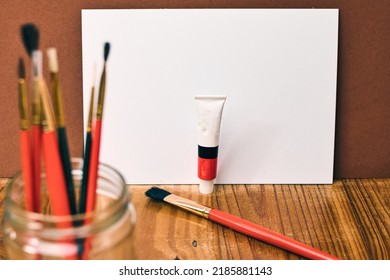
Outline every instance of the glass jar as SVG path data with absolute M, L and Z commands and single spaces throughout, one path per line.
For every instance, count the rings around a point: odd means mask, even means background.
M 122 175 L 111 166 L 100 163 L 98 173 L 96 204 L 96 209 L 93 213 L 81 214 L 70 216 L 56 216 L 50 215 L 50 203 L 44 173 L 41 174 L 41 209 L 39 214 L 27 211 L 25 206 L 24 183 L 21 173 L 14 177 L 7 186 L 5 201 L 5 211 L 2 223 L 3 239 L 7 259 L 125 259 L 137 259 L 134 244 L 134 235 L 136 219 L 136 213 Z M 72 175 L 74 179 L 76 198 L 78 198 L 83 174 L 83 159 L 74 158 L 72 162 Z

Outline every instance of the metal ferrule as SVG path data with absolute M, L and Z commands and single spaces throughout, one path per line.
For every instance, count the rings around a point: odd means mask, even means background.
M 87 127 L 87 132 L 91 132 L 92 130 L 93 111 L 94 99 L 94 87 L 92 87 L 91 94 L 90 104 L 89 109 L 89 113 Z
M 18 83 L 19 93 L 19 102 L 20 122 L 20 128 L 23 130 L 28 130 L 30 126 L 29 120 L 27 91 L 25 81 L 24 79 L 19 79 Z
M 38 82 L 38 78 L 34 78 L 33 83 L 33 89 L 34 91 L 32 103 L 32 124 L 35 125 L 41 125 L 42 111 L 41 105 L 40 90 Z
M 62 94 L 61 89 L 59 84 L 59 80 L 58 73 L 56 73 L 52 72 L 50 76 L 51 78 L 51 85 L 53 96 L 53 106 L 57 122 L 58 127 L 64 127 L 65 125 L 64 114 L 62 98 Z
M 164 201 L 174 205 L 178 207 L 188 211 L 192 213 L 208 219 L 210 214 L 211 208 L 197 203 L 191 200 L 180 197 L 173 194 L 171 194 L 164 198 Z
M 106 75 L 106 66 L 104 65 L 100 83 L 98 100 L 96 116 L 97 119 L 100 120 L 102 119 L 103 111 L 104 99 L 105 93 Z
M 44 113 L 44 115 L 43 128 L 45 132 L 51 132 L 56 130 L 56 126 L 53 108 L 52 105 L 50 98 L 49 92 L 45 81 L 41 78 L 40 77 L 35 84 L 38 86 L 41 93 L 41 100 Z

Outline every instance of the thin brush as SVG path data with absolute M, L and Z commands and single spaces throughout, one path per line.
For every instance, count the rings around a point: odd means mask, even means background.
M 225 226 L 243 234 L 286 250 L 309 259 L 324 260 L 337 260 L 338 258 L 302 243 L 280 234 L 243 219 L 219 210 L 204 206 L 191 200 L 180 197 L 162 189 L 155 187 L 153 187 L 144 193 L 145 195 L 155 200 L 168 203 L 212 221 Z
M 35 204 L 38 205 L 37 211 L 39 211 L 40 205 L 40 195 L 41 173 L 41 153 L 42 131 L 42 113 L 40 97 L 39 91 L 35 90 L 37 87 L 37 85 L 33 85 L 34 91 L 33 90 L 32 107 L 32 163 L 33 173 L 34 197 Z M 38 50 L 39 44 L 39 31 L 37 27 L 33 24 L 26 24 L 21 27 L 21 34 L 23 43 L 28 55 L 31 58 L 34 51 Z M 33 77 L 35 72 L 33 68 Z M 32 83 L 36 83 L 35 79 Z
M 92 137 L 92 123 L 94 108 L 94 98 L 96 73 L 96 69 L 94 66 L 94 73 L 92 86 L 91 91 L 89 111 L 86 132 L 85 147 L 84 151 L 83 172 L 83 176 L 81 185 L 80 189 L 79 210 L 80 213 L 85 213 L 86 209 L 87 188 L 88 184 L 88 172 L 90 164 L 91 149 Z
M 25 70 L 24 61 L 20 57 L 18 67 L 18 81 L 19 103 L 20 125 L 20 141 L 22 169 L 22 174 L 24 181 L 25 187 L 26 207 L 27 211 L 36 212 L 39 210 L 35 196 L 33 173 L 32 157 L 31 144 L 31 136 L 29 116 L 28 103 L 25 75 Z
M 87 202 L 86 208 L 86 212 L 94 211 L 95 207 L 96 199 L 96 194 L 97 180 L 99 160 L 100 149 L 102 124 L 105 93 L 106 83 L 106 65 L 108 57 L 110 50 L 110 44 L 105 42 L 104 49 L 104 62 L 103 69 L 100 82 L 99 91 L 95 123 L 94 128 L 92 135 L 93 140 L 92 142 L 90 163 L 88 175 Z
M 77 214 L 76 200 L 73 179 L 72 174 L 72 170 L 67 134 L 67 130 L 65 125 L 65 121 L 63 105 L 61 88 L 59 78 L 59 67 L 56 48 L 49 48 L 47 52 L 50 74 L 50 78 L 53 100 L 53 107 L 57 122 L 57 130 L 58 144 L 60 152 L 62 164 L 66 182 L 67 190 L 67 195 L 69 203 L 70 209 L 72 215 Z

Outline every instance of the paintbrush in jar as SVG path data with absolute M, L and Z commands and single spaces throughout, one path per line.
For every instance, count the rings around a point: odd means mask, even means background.
M 42 112 L 40 96 L 39 91 L 36 90 L 37 86 L 33 85 L 32 112 L 32 143 L 31 148 L 32 164 L 33 174 L 32 172 L 34 191 L 34 200 L 36 205 L 38 205 L 36 211 L 38 211 L 40 207 L 41 167 L 41 153 L 42 131 Z M 33 52 L 38 49 L 39 43 L 39 30 L 35 25 L 31 24 L 26 24 L 21 27 L 22 40 L 27 53 L 31 59 Z
M 86 209 L 86 205 L 88 181 L 88 174 L 89 170 L 91 153 L 92 135 L 92 125 L 94 109 L 95 80 L 96 72 L 94 66 L 94 76 L 91 90 L 90 103 L 88 117 L 86 132 L 85 144 L 83 162 L 83 175 L 81 184 L 80 188 L 79 211 L 81 213 L 85 213 Z
M 24 61 L 20 57 L 18 65 L 18 92 L 20 123 L 20 150 L 21 154 L 22 174 L 24 182 L 25 187 L 26 207 L 27 210 L 33 212 L 38 212 L 39 208 L 38 202 L 35 196 L 34 182 L 33 171 L 32 154 L 31 145 L 31 127 L 29 118 L 28 101 L 27 90 L 26 86 L 25 73 L 25 68 Z
M 70 207 L 70 211 L 72 215 L 77 214 L 76 200 L 72 172 L 72 165 L 71 165 L 69 148 L 67 134 L 67 130 L 65 124 L 65 116 L 63 107 L 62 94 L 59 77 L 59 65 L 57 56 L 57 52 L 56 48 L 49 48 L 47 51 L 48 61 L 50 73 L 50 81 L 53 99 L 53 104 L 54 112 L 56 117 L 57 125 L 57 129 L 58 145 L 60 153 L 63 170 L 66 182 L 67 190 L 67 195 Z
M 86 212 L 94 211 L 95 207 L 96 199 L 96 194 L 99 160 L 102 129 L 103 114 L 105 94 L 106 84 L 106 66 L 108 57 L 110 50 L 110 44 L 106 42 L 104 46 L 104 56 L 103 54 L 104 61 L 103 70 L 101 76 L 99 88 L 99 92 L 97 104 L 96 115 L 94 125 L 94 129 L 92 133 L 92 139 L 91 153 L 90 164 L 88 174 L 87 199 L 86 204 Z

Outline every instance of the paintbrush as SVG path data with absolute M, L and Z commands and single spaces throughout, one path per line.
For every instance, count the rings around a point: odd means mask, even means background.
M 158 201 L 169 203 L 178 207 L 222 225 L 241 233 L 272 245 L 286 250 L 309 259 L 322 260 L 337 260 L 338 258 L 290 238 L 281 234 L 277 233 L 251 222 L 225 212 L 202 205 L 188 199 L 180 197 L 162 189 L 155 187 L 153 187 L 145 192 L 146 196 Z
M 47 185 L 51 202 L 52 209 L 54 215 L 69 215 L 70 211 L 68 202 L 64 175 L 62 169 L 62 165 L 58 148 L 57 140 L 55 119 L 49 93 L 46 82 L 43 77 L 42 70 L 42 52 L 38 49 L 39 31 L 35 25 L 31 24 L 22 25 L 22 36 L 24 44 L 31 58 L 32 65 L 33 87 L 34 92 L 33 117 L 33 121 L 41 118 L 41 104 L 42 104 L 44 120 L 43 121 L 43 130 L 42 137 L 43 155 L 45 163 Z M 38 125 L 38 120 L 34 123 Z M 34 145 L 34 149 L 39 148 Z M 34 108 L 37 109 L 34 113 Z M 39 106 L 39 113 L 37 112 Z M 40 119 L 39 124 L 41 124 Z
M 96 199 L 96 193 L 98 170 L 100 149 L 103 114 L 105 93 L 106 83 L 106 65 L 108 57 L 110 50 L 110 44 L 106 42 L 104 46 L 104 61 L 103 70 L 101 76 L 99 88 L 99 94 L 97 104 L 96 116 L 95 118 L 94 129 L 92 133 L 92 139 L 91 153 L 90 164 L 88 174 L 87 200 L 86 205 L 86 212 L 94 211 L 95 207 Z
M 36 205 L 38 205 L 37 211 L 39 210 L 40 204 L 40 195 L 41 173 L 41 156 L 42 118 L 42 114 L 40 96 L 39 91 L 34 90 L 38 87 L 34 86 L 32 102 L 32 163 L 33 173 L 34 199 Z M 38 49 L 39 43 L 39 32 L 36 26 L 32 24 L 24 24 L 21 28 L 22 41 L 29 57 L 31 58 L 33 51 Z
M 88 184 L 88 172 L 90 164 L 91 147 L 92 139 L 92 124 L 94 108 L 94 102 L 95 82 L 96 72 L 94 66 L 94 73 L 92 86 L 91 91 L 89 111 L 86 132 L 85 147 L 84 151 L 83 170 L 83 175 L 80 189 L 79 210 L 80 213 L 85 213 L 86 209 L 87 188 Z
M 39 206 L 35 197 L 35 192 L 33 178 L 33 171 L 32 158 L 31 143 L 30 122 L 29 118 L 28 101 L 26 85 L 25 74 L 25 70 L 24 61 L 20 57 L 18 67 L 18 81 L 19 103 L 20 125 L 20 141 L 22 169 L 22 174 L 24 181 L 25 186 L 26 208 L 28 211 L 35 212 L 39 212 Z
M 44 115 L 42 140 L 43 156 L 45 164 L 47 186 L 51 203 L 53 214 L 58 216 L 71 215 L 69 203 L 67 197 L 67 188 L 62 166 L 61 158 L 58 146 L 55 118 L 52 104 L 46 82 L 43 77 L 42 72 L 42 52 L 39 50 L 35 50 L 32 54 L 34 77 L 34 82 L 35 90 L 40 93 Z
M 59 67 L 56 48 L 49 48 L 47 51 L 48 61 L 50 73 L 50 78 L 53 100 L 53 104 L 54 112 L 56 117 L 57 125 L 57 129 L 58 145 L 60 153 L 63 170 L 65 177 L 67 189 L 67 195 L 69 203 L 70 209 L 72 215 L 77 214 L 76 202 L 73 179 L 72 174 L 72 170 L 67 134 L 67 130 L 65 125 L 64 108 L 63 110 L 62 94 L 59 79 Z

